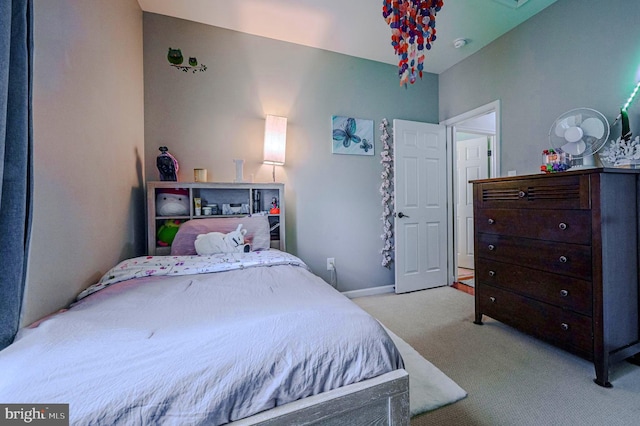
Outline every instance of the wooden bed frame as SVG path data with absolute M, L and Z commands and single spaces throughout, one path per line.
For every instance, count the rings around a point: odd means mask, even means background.
M 333 425 L 337 426 L 348 425 L 381 425 L 408 426 L 410 422 L 409 389 L 409 376 L 405 370 L 399 369 L 365 381 L 346 386 L 296 401 L 271 409 L 232 423 L 239 426 L 250 425 L 272 426 L 289 425 Z

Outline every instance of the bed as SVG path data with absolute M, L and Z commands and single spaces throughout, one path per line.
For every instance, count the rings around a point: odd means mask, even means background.
M 214 425 L 235 422 L 239 424 L 388 424 L 407 425 L 409 421 L 408 377 L 401 356 L 381 324 L 312 273 L 298 257 L 273 249 L 262 249 L 258 230 L 246 235 L 256 250 L 249 253 L 232 253 L 203 256 L 179 253 L 203 228 L 217 230 L 234 224 L 206 223 L 202 219 L 181 228 L 176 237 L 176 253 L 169 256 L 148 256 L 125 260 L 106 273 L 98 283 L 84 290 L 73 305 L 20 331 L 14 343 L 0 353 L 0 403 L 68 403 L 71 424 L 173 424 Z

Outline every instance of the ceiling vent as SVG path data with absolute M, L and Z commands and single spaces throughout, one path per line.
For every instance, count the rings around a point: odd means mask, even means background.
M 496 2 L 514 9 L 516 9 L 522 6 L 530 0 L 493 0 Z

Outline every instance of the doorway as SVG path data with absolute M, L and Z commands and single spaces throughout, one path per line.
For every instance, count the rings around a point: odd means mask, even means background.
M 473 227 L 473 198 L 471 180 L 500 176 L 500 101 L 496 101 L 446 120 L 441 123 L 445 125 L 447 130 L 447 150 L 450 156 L 447 162 L 450 166 L 449 175 L 449 204 L 452 208 L 450 216 L 449 239 L 452 243 L 449 252 L 449 264 L 452 265 L 450 280 L 451 284 L 460 282 L 472 288 L 475 283 L 473 259 L 474 252 Z

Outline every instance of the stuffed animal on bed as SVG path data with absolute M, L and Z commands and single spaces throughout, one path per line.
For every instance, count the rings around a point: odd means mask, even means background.
M 245 244 L 244 236 L 247 232 L 247 230 L 242 228 L 243 224 L 239 224 L 237 229 L 226 234 L 218 232 L 212 232 L 205 234 L 201 234 L 196 237 L 195 243 L 195 248 L 198 255 L 207 255 L 219 253 L 236 253 L 249 252 L 250 248 L 249 244 Z
M 178 189 L 164 189 L 156 195 L 156 207 L 157 215 L 162 216 L 174 216 L 189 215 L 189 199 L 188 190 Z

